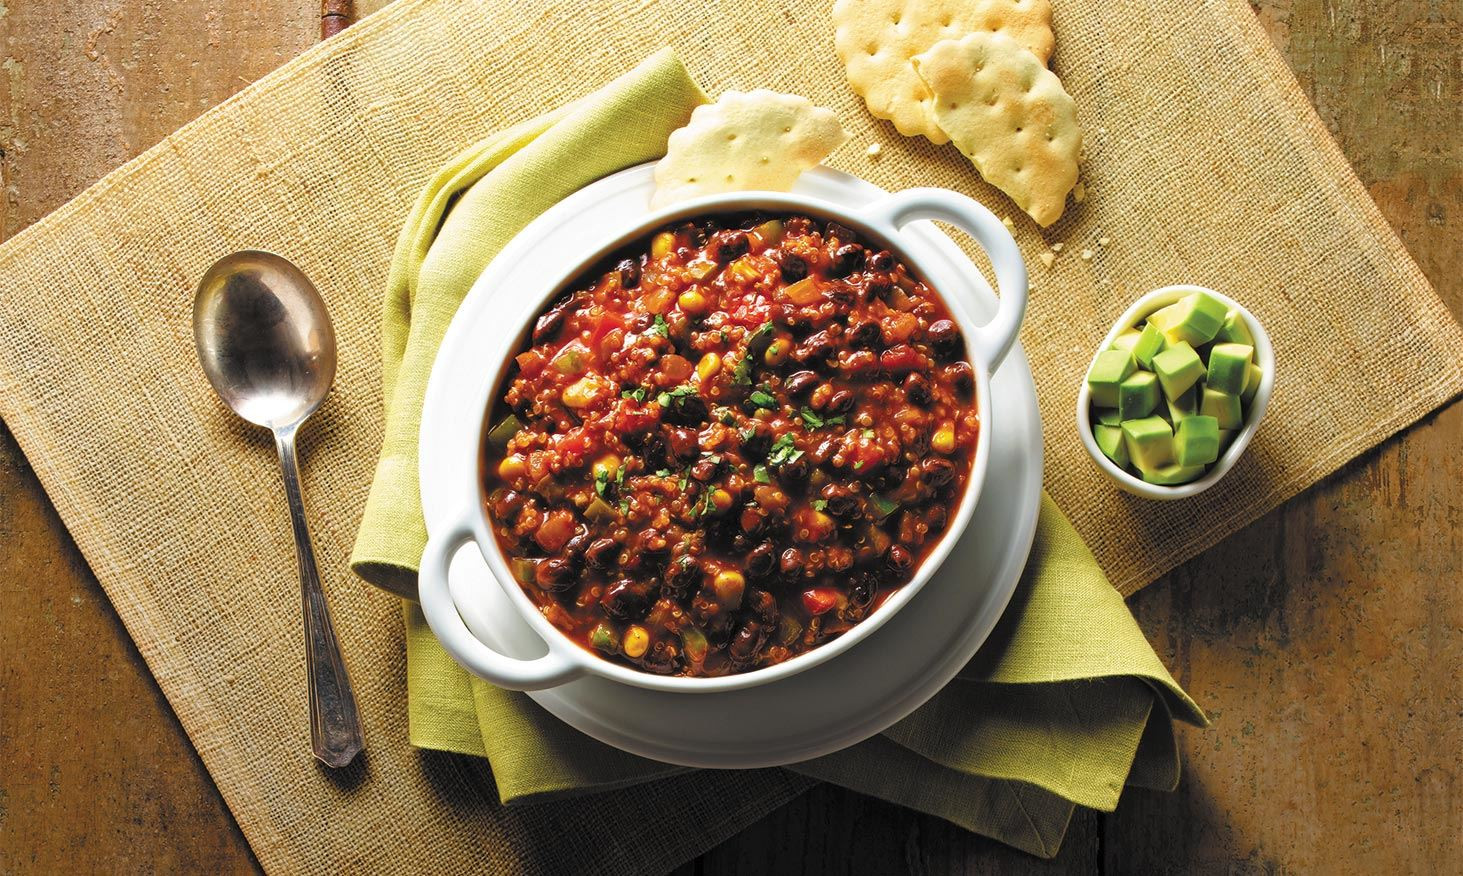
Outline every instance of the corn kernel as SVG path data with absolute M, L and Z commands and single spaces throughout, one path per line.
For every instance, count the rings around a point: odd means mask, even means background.
M 597 480 L 601 479 L 610 480 L 614 479 L 622 464 L 622 460 L 616 455 L 611 453 L 603 456 L 594 462 L 592 469 L 593 475 Z
M 931 443 L 932 448 L 942 454 L 952 454 L 955 449 L 955 433 L 954 424 L 946 423 L 937 430 L 932 438 Z
M 651 257 L 658 259 L 668 255 L 675 247 L 675 237 L 673 233 L 667 231 L 656 234 L 652 240 L 651 247 Z
M 788 357 L 791 347 L 790 340 L 780 336 L 771 343 L 763 354 L 764 362 L 770 366 L 777 366 L 782 364 Z
M 718 373 L 721 367 L 722 363 L 721 357 L 715 352 L 707 352 L 699 362 L 696 368 L 696 372 L 700 382 L 705 383 Z
M 607 389 L 605 379 L 592 375 L 588 375 L 577 380 L 562 391 L 561 398 L 563 404 L 572 409 L 582 409 L 594 403 Z
M 639 658 L 647 652 L 649 645 L 649 632 L 641 625 L 632 625 L 625 630 L 622 642 L 622 647 L 625 655 L 631 658 Z
M 527 468 L 526 460 L 520 455 L 515 454 L 504 458 L 499 464 L 497 471 L 499 477 L 506 482 L 512 482 L 526 474 Z
M 728 491 L 718 488 L 713 491 L 711 497 L 712 504 L 718 512 L 724 512 L 730 509 L 733 502 L 733 497 Z
M 691 317 L 700 316 L 709 311 L 709 303 L 703 294 L 693 289 L 680 294 L 678 301 L 681 310 Z
M 734 570 L 724 569 L 716 574 L 713 580 L 713 588 L 718 600 L 724 608 L 735 609 L 740 607 L 745 589 L 745 578 L 741 573 Z

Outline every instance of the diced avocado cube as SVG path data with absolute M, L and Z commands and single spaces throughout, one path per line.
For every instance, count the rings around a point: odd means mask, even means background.
M 1171 346 L 1181 341 L 1187 342 L 1192 346 L 1198 346 L 1212 341 L 1223 324 L 1228 310 L 1222 303 L 1202 292 L 1193 292 L 1174 303 L 1155 312 L 1148 317 L 1149 322 L 1154 323 L 1164 333 L 1167 343 Z
M 1120 350 L 1132 353 L 1142 334 L 1137 329 L 1128 329 L 1118 335 L 1114 340 L 1110 346 L 1110 350 Z
M 1158 379 L 1152 372 L 1136 371 L 1120 384 L 1118 410 L 1121 420 L 1125 420 L 1145 417 L 1152 413 L 1159 401 L 1159 390 Z
M 1184 419 L 1198 414 L 1198 389 L 1196 385 L 1190 388 L 1176 398 L 1165 398 L 1165 403 L 1170 421 L 1176 424 Z
M 1178 423 L 1174 439 L 1174 454 L 1176 463 L 1181 466 L 1203 466 L 1213 463 L 1218 458 L 1219 448 L 1219 434 L 1218 421 L 1214 417 L 1201 415 L 1186 417 Z
M 1099 447 L 1106 456 L 1120 468 L 1126 468 L 1129 463 L 1129 456 L 1121 428 L 1098 424 L 1094 428 L 1094 437 Z
M 1124 421 L 1121 428 L 1128 454 L 1132 463 L 1142 470 L 1157 469 L 1173 461 L 1173 437 L 1169 424 L 1159 417 L 1153 416 L 1144 418 Z
M 1264 371 L 1252 361 L 1246 368 L 1246 379 L 1244 387 L 1240 394 L 1242 402 L 1247 405 L 1252 401 L 1259 387 Z
M 1242 423 L 1242 410 L 1239 396 L 1218 391 L 1206 386 L 1202 390 L 1199 414 L 1216 418 L 1219 429 L 1238 429 Z
M 1244 389 L 1254 351 L 1252 346 L 1234 343 L 1219 343 L 1214 345 L 1210 352 L 1205 380 L 1207 387 L 1230 394 L 1239 395 Z
M 1162 331 L 1151 323 L 1147 323 L 1131 350 L 1139 366 L 1145 369 L 1152 370 L 1154 356 L 1164 348 L 1165 342 Z
M 1136 364 L 1129 352 L 1118 350 L 1108 350 L 1099 353 L 1088 374 L 1087 379 L 1093 403 L 1101 407 L 1118 407 L 1119 385 L 1136 370 Z
M 1141 475 L 1146 482 L 1158 485 L 1172 486 L 1187 483 L 1196 479 L 1203 474 L 1205 467 L 1201 465 L 1191 466 L 1184 466 L 1176 464 L 1172 464 L 1155 469 L 1141 469 Z
M 1205 376 L 1205 368 L 1199 356 L 1188 342 L 1178 341 L 1153 357 L 1153 368 L 1161 384 L 1164 394 L 1171 399 L 1179 397 Z
M 1116 427 L 1121 426 L 1121 417 L 1117 409 L 1113 408 L 1097 409 L 1096 418 L 1097 423 L 1105 426 Z
M 1221 342 L 1243 344 L 1253 347 L 1255 342 L 1246 319 L 1236 310 L 1229 310 L 1215 339 Z

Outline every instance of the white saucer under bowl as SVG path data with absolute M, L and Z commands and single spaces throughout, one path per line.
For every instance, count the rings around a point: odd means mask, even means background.
M 916 709 L 953 678 L 986 639 L 1008 603 L 1029 554 L 1039 509 L 1042 472 L 1041 426 L 1029 362 L 1018 343 L 991 379 L 991 457 L 986 484 L 965 535 L 924 589 L 881 628 L 836 658 L 781 680 L 749 689 L 689 695 L 641 689 L 592 675 L 529 694 L 540 706 L 589 736 L 638 755 L 679 765 L 716 768 L 752 768 L 797 762 L 839 750 L 878 733 Z M 562 269 L 567 259 L 648 214 L 653 165 L 641 165 L 600 180 L 565 199 L 526 227 L 487 268 L 463 302 L 444 339 L 426 392 L 420 436 L 420 482 L 425 521 L 434 536 L 451 523 L 448 497 L 459 492 L 461 478 L 478 478 L 479 472 L 456 470 L 449 461 L 463 459 L 466 430 L 450 427 L 475 400 L 476 383 L 464 375 L 480 375 L 493 366 L 480 339 L 492 333 L 517 331 L 536 302 L 515 299 L 510 290 L 527 285 L 530 277 Z M 480 552 L 472 546 L 456 555 L 450 567 L 451 591 L 472 634 L 511 657 L 532 658 L 547 650 L 492 579 Z M 845 173 L 819 168 L 804 174 L 793 191 L 851 207 L 868 203 L 887 193 Z M 931 223 L 909 225 L 907 247 L 969 275 L 977 271 L 955 244 Z M 980 311 L 968 314 L 980 323 L 996 311 L 996 296 L 981 282 Z

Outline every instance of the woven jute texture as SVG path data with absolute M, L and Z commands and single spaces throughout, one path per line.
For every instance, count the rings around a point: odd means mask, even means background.
M 1057 2 L 1055 67 L 1075 97 L 1086 133 L 1086 198 L 1044 236 L 1067 247 L 1051 270 L 1035 262 L 1044 238 L 950 148 L 904 139 L 869 117 L 842 81 L 825 3 L 647 1 L 564 4 L 403 0 L 244 90 L 0 248 L 0 408 L 266 867 L 279 871 L 656 871 L 700 851 L 803 790 L 805 781 L 777 771 L 687 774 L 642 787 L 634 794 L 507 809 L 497 804 L 481 763 L 408 747 L 399 604 L 353 578 L 345 567 L 381 439 L 379 303 L 398 228 L 428 175 L 469 142 L 587 92 L 669 43 L 710 91 L 771 85 L 835 108 L 854 136 L 830 161 L 889 188 L 935 184 L 968 192 L 1012 217 L 1036 286 L 1023 339 L 1035 369 L 1047 433 L 1048 485 L 1121 590 L 1131 592 L 1431 410 L 1463 388 L 1463 337 L 1356 180 L 1241 0 Z M 335 392 L 303 436 L 304 475 L 321 566 L 361 702 L 370 754 L 355 770 L 332 778 L 312 764 L 304 740 L 303 670 L 292 546 L 269 437 L 223 410 L 195 365 L 189 313 L 194 282 L 217 255 L 248 246 L 284 252 L 316 279 L 336 321 L 341 359 Z M 1099 478 L 1073 434 L 1071 407 L 1092 348 L 1125 305 L 1142 290 L 1180 280 L 1210 285 L 1247 302 L 1270 331 L 1278 352 L 1278 388 L 1267 420 L 1242 465 L 1203 500 L 1158 505 L 1125 498 Z M 885 145 L 877 162 L 863 152 L 876 139 Z

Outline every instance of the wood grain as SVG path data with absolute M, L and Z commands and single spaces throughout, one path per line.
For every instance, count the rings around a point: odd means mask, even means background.
M 1463 660 L 1463 594 L 1457 586 L 1463 554 L 1463 405 L 1456 403 L 1133 598 L 1138 619 L 1180 678 L 1216 718 L 1213 730 L 1183 732 L 1186 776 L 1177 795 L 1130 791 L 1114 815 L 1080 814 L 1058 859 L 1041 862 L 912 812 L 835 789 L 820 788 L 679 871 L 684 874 L 836 873 L 1442 871 L 1463 858 L 1463 812 L 1456 754 L 1463 746 L 1458 667 Z M 141 661 L 8 433 L 0 429 L 0 679 L 0 872 L 248 872 L 258 866 Z M 11 0 L 0 6 L 6 88 L 0 88 L 0 235 L 9 236 L 55 208 L 106 172 L 309 45 L 319 33 L 319 6 L 310 0 Z M 1463 19 L 1429 0 L 1261 0 L 1255 10 L 1372 193 L 1455 314 L 1463 313 L 1463 100 Z M 385 0 L 360 0 L 357 15 L 375 12 Z

